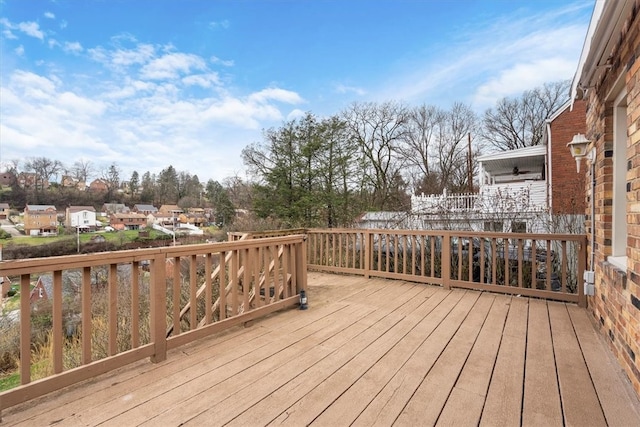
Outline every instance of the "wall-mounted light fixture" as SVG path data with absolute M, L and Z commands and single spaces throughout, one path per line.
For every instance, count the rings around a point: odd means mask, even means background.
M 566 145 L 570 148 L 571 154 L 576 161 L 577 168 L 577 172 L 580 173 L 580 164 L 582 159 L 585 158 L 588 160 L 592 160 L 593 150 L 587 151 L 588 144 L 592 141 L 587 140 L 583 134 L 579 133 L 573 136 L 573 140 Z

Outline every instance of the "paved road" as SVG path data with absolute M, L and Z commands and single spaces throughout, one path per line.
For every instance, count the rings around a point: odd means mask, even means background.
M 17 230 L 11 221 L 2 219 L 4 220 L 0 220 L 0 228 L 1 228 L 6 231 L 13 236 L 20 236 L 23 234 L 18 230 Z

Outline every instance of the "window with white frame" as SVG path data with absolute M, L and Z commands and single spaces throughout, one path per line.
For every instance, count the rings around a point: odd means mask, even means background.
M 628 132 L 627 119 L 627 93 L 625 88 L 616 96 L 613 107 L 613 177 L 612 210 L 612 252 L 607 260 L 621 270 L 627 270 L 627 264 L 626 249 L 627 243 L 627 223 L 626 219 L 627 197 L 626 190 L 627 136 Z

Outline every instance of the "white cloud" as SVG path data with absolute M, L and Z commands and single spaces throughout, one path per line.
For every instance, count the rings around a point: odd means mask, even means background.
M 408 101 L 421 101 L 433 99 L 468 102 L 478 111 L 493 105 L 499 99 L 505 96 L 514 96 L 547 82 L 572 78 L 586 29 L 582 18 L 577 18 L 575 14 L 588 6 L 573 6 L 545 13 L 527 14 L 520 12 L 510 16 L 495 17 L 489 22 L 479 22 L 474 26 L 458 32 L 453 43 L 444 48 L 433 48 L 407 66 L 408 71 L 403 75 L 393 75 L 386 87 L 377 95 L 383 99 L 400 99 Z M 461 91 L 463 87 L 471 90 Z
M 14 49 L 15 54 L 21 57 L 24 56 L 24 52 L 25 52 L 23 45 L 21 45 Z
M 82 45 L 78 42 L 65 42 L 63 47 L 63 51 L 76 54 L 80 53 L 84 50 L 83 49 Z
M 9 142 L 4 154 L 9 158 L 24 158 L 27 153 L 37 152 L 47 157 L 67 161 L 70 154 L 88 150 L 109 148 L 94 133 L 95 125 L 105 110 L 105 104 L 67 91 L 60 91 L 54 79 L 23 71 L 16 71 L 11 76 L 7 85 L 2 87 L 3 101 L 0 107 L 3 119 L 2 126 L 3 139 Z
M 199 86 L 205 88 L 209 88 L 213 86 L 217 86 L 221 84 L 219 77 L 217 73 L 208 73 L 204 74 L 190 75 L 183 78 L 182 81 L 185 85 L 190 86 Z
M 293 109 L 286 117 L 287 121 L 295 120 L 301 118 L 305 116 L 306 114 L 305 112 L 299 109 Z
M 212 56 L 210 59 L 211 62 L 215 64 L 219 64 L 222 65 L 226 67 L 230 67 L 234 66 L 235 62 L 232 60 L 223 60 L 215 56 Z
M 276 101 L 282 102 L 290 104 L 298 104 L 304 102 L 300 95 L 295 92 L 283 89 L 277 88 L 267 88 L 252 94 L 249 97 L 249 101 L 257 103 L 265 103 L 271 100 Z
M 38 23 L 30 21 L 26 22 L 21 22 L 17 24 L 11 22 L 5 18 L 0 18 L 0 23 L 6 28 L 3 32 L 7 38 L 12 39 L 18 38 L 9 30 L 17 30 L 29 36 L 40 39 L 40 40 L 44 40 L 44 33 L 40 29 Z
M 55 19 L 55 14 L 51 12 L 48 12 L 48 11 L 44 13 L 44 17 L 48 18 L 49 19 Z
M 220 21 L 213 21 L 209 23 L 209 27 L 215 29 L 216 29 L 220 28 L 225 29 L 229 28 L 230 24 L 231 23 L 227 20 L 224 20 Z
M 569 76 L 575 71 L 576 64 L 572 61 L 562 58 L 551 58 L 547 59 L 542 59 L 528 63 L 519 63 L 508 69 L 501 71 L 498 76 L 491 79 L 478 87 L 474 95 L 473 103 L 478 106 L 484 106 L 488 107 L 494 105 L 498 99 L 511 96 L 519 95 L 526 90 L 541 86 L 545 83 L 560 80 L 564 77 Z
M 68 25 L 67 21 L 64 20 L 60 22 L 60 29 L 65 29 Z
M 128 73 L 111 73 L 114 57 L 124 58 L 122 50 L 93 49 L 91 55 L 99 55 L 107 73 L 101 73 L 95 85 L 82 89 L 76 75 L 71 79 L 66 73 L 46 75 L 17 70 L 11 74 L 7 85 L 2 87 L 3 101 L 0 107 L 3 141 L 7 141 L 3 154 L 6 158 L 24 158 L 29 151 L 70 164 L 79 157 L 90 158 L 97 165 L 116 162 L 127 176 L 132 170 L 158 172 L 170 164 L 179 170 L 185 170 L 204 179 L 220 179 L 242 170 L 240 150 L 254 139 L 257 130 L 279 124 L 285 117 L 278 104 L 298 104 L 305 101 L 298 93 L 276 87 L 270 87 L 241 96 L 224 87 L 217 73 L 207 69 L 205 61 L 198 56 L 174 52 L 138 65 L 134 60 L 120 60 L 121 64 L 135 62 Z M 145 67 L 146 76 L 181 76 L 171 80 L 145 80 L 132 77 Z M 194 163 L 191 156 L 179 155 L 197 151 L 198 157 L 207 161 Z M 286 115 L 291 118 L 303 112 L 295 108 Z M 139 161 L 144 152 L 144 162 Z
M 13 34 L 9 29 L 4 29 L 3 32 L 3 36 L 7 39 L 17 39 L 18 37 Z
M 87 50 L 91 59 L 103 64 L 113 69 L 120 70 L 133 65 L 141 65 L 146 63 L 154 57 L 155 53 L 155 47 L 150 44 L 138 44 L 133 49 L 129 49 L 120 47 L 112 50 L 100 46 L 93 48 Z
M 30 36 L 44 41 L 44 33 L 40 29 L 38 23 L 34 22 L 22 22 L 17 25 L 17 29 Z
M 141 78 L 154 80 L 173 79 L 177 78 L 182 74 L 188 74 L 192 69 L 201 70 L 206 69 L 205 61 L 197 55 L 181 53 L 170 53 L 153 60 L 141 68 Z
M 367 94 L 366 90 L 363 89 L 358 87 L 345 85 L 341 84 L 335 84 L 334 89 L 337 93 L 342 94 L 352 93 L 357 95 L 359 96 L 363 96 Z

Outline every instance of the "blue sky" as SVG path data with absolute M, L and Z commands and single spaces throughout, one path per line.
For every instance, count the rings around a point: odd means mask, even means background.
M 516 96 L 545 82 L 573 78 L 595 0 L 261 0 L 0 0 L 0 168 L 12 161 L 44 156 L 71 166 L 76 160 L 92 161 L 97 175 L 115 161 L 127 180 L 133 171 L 157 173 L 169 165 L 196 175 L 203 181 L 237 175 L 245 178 L 240 152 L 246 145 L 262 140 L 262 130 L 277 126 L 308 111 L 324 116 L 338 113 L 353 102 L 396 100 L 411 105 L 430 104 L 447 108 L 455 102 L 464 102 L 480 113 L 504 96 Z

